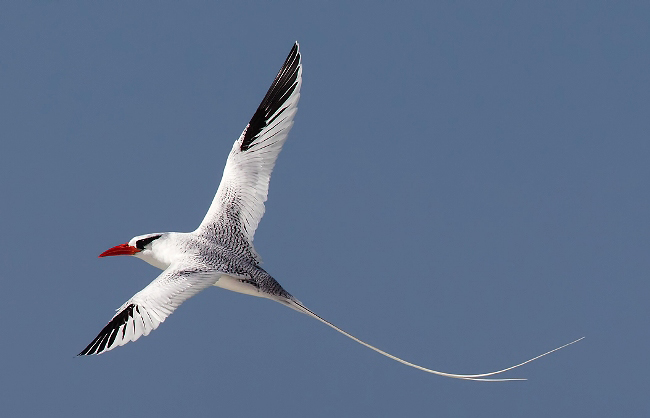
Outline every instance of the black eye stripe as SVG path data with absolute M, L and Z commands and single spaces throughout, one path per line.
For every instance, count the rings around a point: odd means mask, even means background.
M 144 250 L 144 247 L 153 241 L 161 237 L 163 235 L 155 235 L 150 237 L 141 239 L 137 241 L 135 247 L 141 250 Z

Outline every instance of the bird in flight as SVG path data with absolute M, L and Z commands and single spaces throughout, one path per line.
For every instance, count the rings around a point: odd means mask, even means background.
M 147 335 L 156 328 L 185 301 L 208 287 L 215 286 L 241 293 L 270 299 L 314 318 L 359 343 L 381 354 L 406 365 L 431 373 L 447 377 L 469 380 L 498 381 L 526 379 L 498 379 L 488 377 L 513 369 L 573 343 L 578 340 L 506 369 L 488 373 L 466 375 L 440 372 L 411 363 L 392 355 L 357 338 L 317 315 L 289 293 L 268 273 L 260 266 L 261 260 L 253 246 L 254 233 L 264 213 L 271 173 L 292 125 L 297 108 L 302 80 L 302 66 L 299 46 L 296 41 L 268 91 L 246 127 L 233 146 L 227 160 L 220 185 L 204 219 L 195 231 L 186 233 L 171 232 L 146 234 L 134 237 L 127 243 L 116 246 L 102 253 L 99 257 L 125 255 L 137 257 L 164 271 L 159 276 L 120 307 L 110 321 L 79 355 L 100 354 Z

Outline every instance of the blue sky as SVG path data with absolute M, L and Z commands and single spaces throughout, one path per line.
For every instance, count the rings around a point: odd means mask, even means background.
M 149 2 L 18 2 L 4 5 L 0 20 L 0 225 L 4 299 L 0 312 L 4 337 L 0 345 L 0 404 L 7 416 L 147 416 L 280 416 L 284 417 L 499 416 L 644 416 L 650 412 L 648 393 L 650 203 L 649 32 L 650 7 L 644 2 L 444 2 L 391 2 L 240 2 L 236 4 Z M 505 367 L 585 335 L 586 340 L 509 374 L 531 379 L 522 383 L 491 384 L 457 381 L 423 373 L 383 358 L 311 319 L 274 303 L 213 288 L 188 301 L 153 334 L 98 357 L 76 358 L 122 303 L 156 277 L 158 270 L 129 258 L 98 259 L 96 255 L 141 233 L 192 230 L 199 224 L 216 190 L 228 151 L 254 112 L 294 41 L 300 41 L 304 65 L 302 96 L 296 122 L 273 175 L 266 213 L 254 239 L 266 269 L 288 290 L 318 314 L 374 345 L 424 366 L 452 373 L 484 372 Z

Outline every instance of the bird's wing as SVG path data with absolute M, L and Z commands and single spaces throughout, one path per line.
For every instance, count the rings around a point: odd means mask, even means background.
M 211 205 L 199 228 L 195 232 L 236 250 L 239 254 L 256 263 L 261 261 L 253 248 L 253 236 L 265 210 L 264 203 L 267 199 L 270 177 L 279 153 L 292 126 L 300 94 L 302 67 L 298 43 L 296 42 L 264 98 L 242 134 L 234 144 L 227 161 L 221 182 Z
M 176 268 L 172 265 L 147 286 L 135 295 L 117 310 L 115 315 L 99 334 L 79 355 L 85 355 L 100 354 L 149 334 L 153 330 L 157 328 L 174 310 L 186 300 L 215 283 L 220 275 L 215 272 L 205 272 Z

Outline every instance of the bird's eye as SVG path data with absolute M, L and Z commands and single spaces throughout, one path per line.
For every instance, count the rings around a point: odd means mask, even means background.
M 146 245 L 159 238 L 162 235 L 155 235 L 145 238 L 141 239 L 137 241 L 135 247 L 141 250 L 144 250 Z

